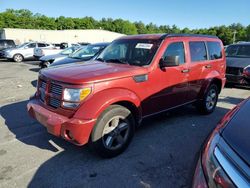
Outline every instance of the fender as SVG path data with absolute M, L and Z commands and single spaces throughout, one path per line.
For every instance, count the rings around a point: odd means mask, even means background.
M 208 72 L 210 73 L 206 76 L 203 86 L 202 86 L 198 96 L 199 99 L 203 99 L 202 98 L 207 91 L 212 82 L 217 81 L 215 82 L 220 82 L 221 86 L 222 89 L 223 83 L 221 76 L 219 72 L 214 70 L 215 71 Z
M 112 104 L 123 101 L 129 102 L 133 104 L 139 110 L 139 114 L 141 114 L 141 106 L 140 108 L 141 101 L 137 95 L 133 92 L 127 89 L 121 88 L 115 88 L 111 89 L 107 89 L 94 94 L 94 95 L 90 97 L 87 101 L 82 104 L 75 114 L 74 117 L 79 119 L 83 119 L 87 120 L 94 119 L 96 120 L 99 116 L 106 108 Z

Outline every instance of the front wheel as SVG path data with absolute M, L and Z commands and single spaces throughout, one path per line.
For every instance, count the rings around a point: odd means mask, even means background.
M 197 105 L 198 110 L 203 114 L 209 114 L 213 112 L 216 106 L 218 98 L 218 89 L 217 85 L 213 84 L 211 84 L 204 96 L 203 98 Z
M 20 54 L 16 54 L 13 56 L 13 60 L 16 62 L 18 62 L 18 63 L 23 61 L 24 57 Z
M 96 124 L 91 135 L 91 145 L 97 153 L 103 157 L 108 158 L 114 157 L 118 155 L 124 151 L 128 146 L 131 141 L 134 134 L 135 128 L 135 122 L 132 113 L 126 108 L 122 106 L 118 105 L 112 105 L 106 109 L 101 115 L 98 119 Z

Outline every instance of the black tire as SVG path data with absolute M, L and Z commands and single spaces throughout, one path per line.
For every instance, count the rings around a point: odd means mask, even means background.
M 19 63 L 23 61 L 24 58 L 23 55 L 19 54 L 15 54 L 13 57 L 13 59 L 14 61 Z
M 122 106 L 118 105 L 111 105 L 101 114 L 96 123 L 91 135 L 90 141 L 90 145 L 94 150 L 96 152 L 101 156 L 105 158 L 109 158 L 114 157 L 120 154 L 127 148 L 131 141 L 133 137 L 135 130 L 135 123 L 134 118 L 131 112 L 126 108 Z
M 211 84 L 206 92 L 203 97 L 201 101 L 199 101 L 197 105 L 197 109 L 198 109 L 200 113 L 205 115 L 210 114 L 214 111 L 215 108 L 218 100 L 218 88 L 216 84 Z

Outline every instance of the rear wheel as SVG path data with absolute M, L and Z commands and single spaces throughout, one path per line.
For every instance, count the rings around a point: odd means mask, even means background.
M 24 58 L 21 54 L 16 54 L 13 56 L 13 60 L 16 62 L 22 62 Z
M 122 106 L 118 105 L 112 105 L 106 109 L 98 119 L 96 124 L 91 135 L 91 145 L 97 153 L 103 157 L 107 158 L 114 157 L 118 155 L 124 151 L 128 146 L 131 141 L 134 134 L 135 123 L 132 115 L 130 111 L 126 108 Z
M 218 89 L 217 85 L 213 84 L 211 84 L 204 96 L 202 100 L 198 103 L 197 107 L 199 111 L 203 114 L 209 114 L 213 112 L 216 106 L 218 98 Z

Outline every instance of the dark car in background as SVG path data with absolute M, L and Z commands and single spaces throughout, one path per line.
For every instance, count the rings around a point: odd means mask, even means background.
M 250 85 L 250 42 L 246 42 L 242 43 L 230 45 L 229 45 L 226 50 L 226 64 L 227 62 L 226 75 L 227 81 L 228 83 L 232 83 L 244 85 Z
M 4 50 L 11 48 L 15 48 L 16 46 L 15 42 L 13 40 L 5 39 L 0 39 L 0 57 L 4 57 Z
M 49 66 L 55 66 L 67 64 L 84 61 L 87 61 L 93 59 L 103 51 L 110 43 L 97 43 L 93 44 L 90 44 L 86 46 L 81 48 L 69 56 L 63 59 L 56 61 L 55 61 Z
M 209 187 L 226 187 L 224 188 L 233 187 L 246 188 L 250 187 L 250 121 L 248 117 L 250 116 L 250 98 L 249 98 L 242 102 L 224 116 L 224 118 L 220 121 L 218 125 L 209 138 L 203 150 L 198 163 L 195 173 L 193 183 L 194 188 L 200 187 L 204 188 Z
M 71 54 L 73 53 L 81 47 L 77 46 L 73 46 L 68 48 L 67 48 L 60 52 L 56 54 L 49 55 L 43 56 L 39 59 L 40 61 L 39 66 L 42 68 L 46 68 L 55 61 L 57 61 L 61 60 L 65 58 Z

